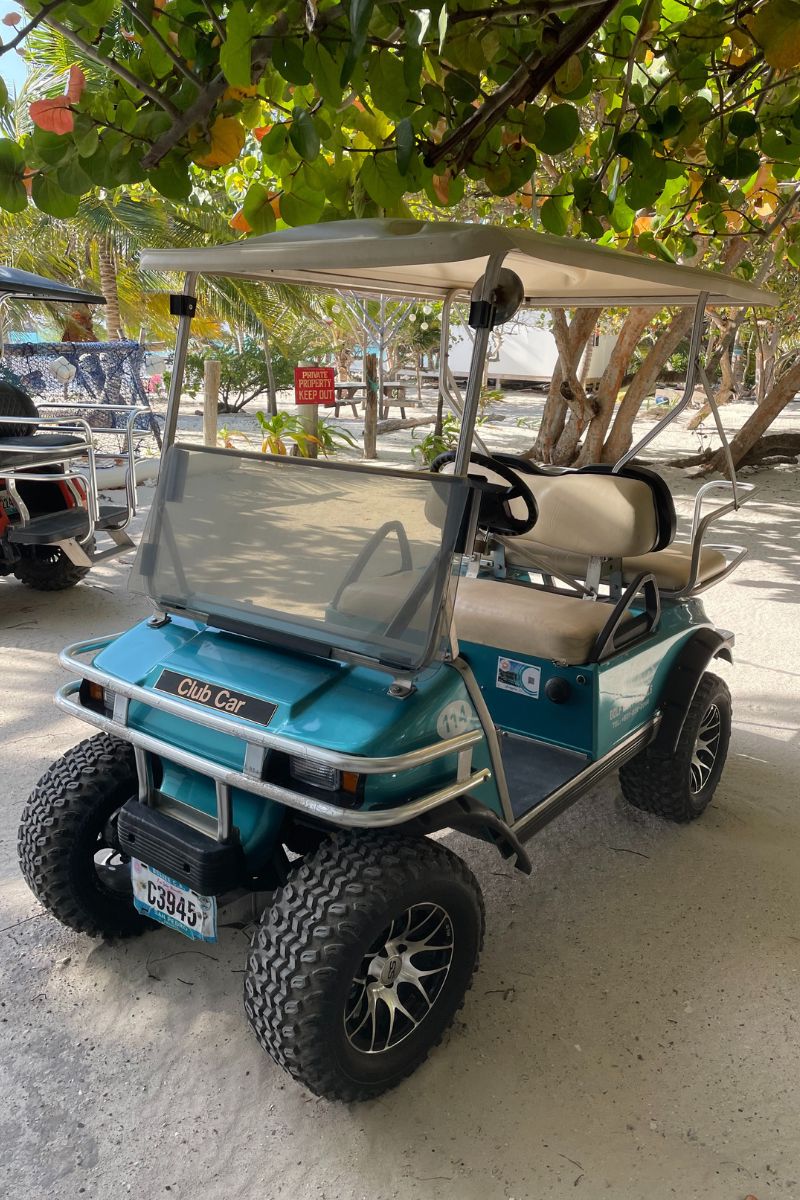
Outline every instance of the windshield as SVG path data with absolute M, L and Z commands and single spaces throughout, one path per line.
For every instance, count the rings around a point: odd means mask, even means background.
M 216 626 L 290 644 L 299 636 L 317 651 L 350 650 L 405 669 L 417 669 L 440 650 L 447 623 L 439 619 L 451 575 L 460 570 L 465 516 L 471 489 L 466 481 L 450 477 L 176 445 L 169 450 L 130 582 L 131 590 L 147 595 L 163 608 L 188 610 Z

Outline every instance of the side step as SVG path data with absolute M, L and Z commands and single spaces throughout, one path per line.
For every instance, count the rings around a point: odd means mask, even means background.
M 105 505 L 99 505 L 99 512 L 100 514 L 98 519 L 95 523 L 95 527 L 100 530 L 106 530 L 117 529 L 126 523 L 129 515 L 128 510 L 125 506 Z
M 23 545 L 47 545 L 73 538 L 80 539 L 88 535 L 90 527 L 89 517 L 85 509 L 76 507 L 60 512 L 33 517 L 26 525 L 16 525 L 9 530 L 8 537 L 10 542 Z

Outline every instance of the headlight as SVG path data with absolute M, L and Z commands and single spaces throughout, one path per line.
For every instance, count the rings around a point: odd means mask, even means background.
M 355 772 L 342 771 L 311 759 L 292 757 L 289 761 L 289 773 L 292 779 L 311 787 L 331 792 L 348 793 L 353 797 L 360 796 L 360 786 L 364 778 Z
M 341 772 L 337 769 L 310 759 L 292 757 L 290 761 L 290 774 L 292 778 L 311 786 L 329 791 L 338 791 L 341 787 Z
M 113 715 L 114 694 L 95 682 L 83 678 L 80 686 L 79 695 L 81 703 L 84 707 L 109 717 Z

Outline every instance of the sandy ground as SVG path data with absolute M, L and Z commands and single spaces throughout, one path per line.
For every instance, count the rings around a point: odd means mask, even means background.
M 0 808 L 0 1195 L 16 1200 L 166 1196 L 218 1200 L 566 1200 L 800 1198 L 800 1025 L 798 1015 L 800 908 L 798 769 L 800 515 L 797 508 L 798 469 L 782 468 L 750 478 L 761 494 L 728 524 L 727 537 L 750 545 L 751 556 L 740 571 L 706 598 L 713 619 L 737 632 L 737 666 L 724 669 L 734 692 L 735 728 L 729 763 L 712 808 L 691 828 L 670 827 L 624 806 L 615 779 L 597 789 L 530 844 L 533 878 L 517 876 L 487 848 L 453 835 L 447 841 L 470 863 L 484 887 L 488 921 L 486 948 L 472 991 L 453 1031 L 427 1064 L 401 1088 L 370 1105 L 335 1107 L 303 1092 L 262 1054 L 245 1022 L 240 997 L 246 940 L 242 930 L 225 929 L 218 945 L 201 953 L 166 930 L 113 946 L 72 935 L 41 911 L 19 876 L 14 845 L 19 814 L 29 789 L 55 756 L 89 732 L 53 708 L 50 695 L 63 678 L 55 653 L 68 641 L 122 629 L 148 610 L 125 590 L 127 561 L 100 566 L 83 585 L 59 597 L 32 593 L 12 582 L 0 582 L 0 660 L 3 670 L 3 791 Z M 514 420 L 535 411 L 540 401 L 517 397 L 491 434 L 504 445 L 525 445 L 530 436 Z M 677 431 L 660 443 L 662 456 L 695 448 L 695 437 Z M 386 458 L 408 461 L 408 434 L 381 443 Z M 669 471 L 684 514 L 697 484 Z M 726 424 L 734 428 L 750 410 L 726 410 Z M 782 420 L 798 427 L 796 406 Z

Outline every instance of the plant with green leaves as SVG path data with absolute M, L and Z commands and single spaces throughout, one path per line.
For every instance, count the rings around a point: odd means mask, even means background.
M 258 409 L 256 415 L 263 438 L 261 452 L 279 455 L 295 453 L 303 457 L 310 457 L 313 449 L 327 457 L 343 447 L 358 449 L 357 444 L 349 432 L 324 419 L 318 421 L 315 435 L 307 429 L 300 414 L 282 411 L 269 415 Z
M 430 466 L 439 455 L 454 449 L 457 444 L 460 430 L 460 422 L 452 413 L 445 413 L 442 419 L 440 432 L 433 430 L 429 431 L 419 438 L 419 444 L 412 447 L 411 453 L 414 458 L 418 458 L 423 465 Z M 416 440 L 418 436 L 418 430 L 414 429 L 412 433 L 412 439 Z

